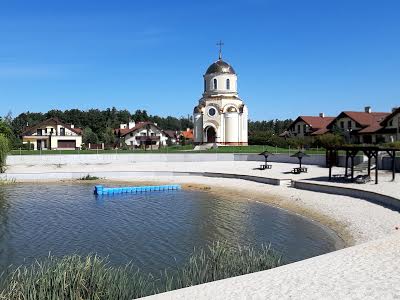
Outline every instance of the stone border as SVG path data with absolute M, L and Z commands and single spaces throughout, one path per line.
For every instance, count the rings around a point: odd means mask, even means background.
M 347 196 L 354 198 L 358 198 L 396 210 L 400 210 L 400 199 L 386 195 L 374 192 L 353 188 L 314 183 L 313 182 L 297 181 L 292 180 L 292 187 L 298 189 L 311 191 L 315 192 Z

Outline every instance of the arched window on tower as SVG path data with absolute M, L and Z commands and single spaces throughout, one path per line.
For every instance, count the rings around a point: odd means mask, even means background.
M 226 82 L 226 89 L 229 90 L 230 90 L 230 79 L 227 79 Z
M 205 78 L 204 80 L 204 93 L 206 90 L 206 86 L 207 84 Z
M 214 79 L 213 82 L 213 87 L 215 91 L 218 87 L 217 83 L 217 79 Z

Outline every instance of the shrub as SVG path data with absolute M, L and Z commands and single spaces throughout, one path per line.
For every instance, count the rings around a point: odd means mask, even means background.
M 397 142 L 393 142 L 384 144 L 385 147 L 392 148 L 400 149 L 400 141 L 395 141 Z
M 340 134 L 327 133 L 320 136 L 318 136 L 315 143 L 319 146 L 326 148 L 329 147 L 340 146 L 344 144 L 345 142 L 343 136 L 339 135 Z
M 93 180 L 97 180 L 101 178 L 94 176 L 89 175 L 91 174 L 86 174 L 88 175 L 79 178 L 78 180 L 87 181 Z
M 4 135 L 0 134 L 0 173 L 2 173 L 5 171 L 6 161 L 7 156 L 10 150 L 10 143 L 8 139 Z

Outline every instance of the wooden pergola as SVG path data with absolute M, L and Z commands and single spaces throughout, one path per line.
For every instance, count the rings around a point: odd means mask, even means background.
M 391 148 L 375 146 L 363 146 L 347 146 L 329 147 L 326 149 L 327 159 L 327 164 L 329 168 L 329 180 L 333 179 L 332 178 L 332 167 L 336 165 L 336 158 L 338 157 L 339 151 L 343 151 L 346 155 L 345 166 L 345 177 L 348 177 L 348 172 L 349 166 L 350 168 L 350 174 L 352 181 L 354 178 L 354 158 L 361 152 L 368 157 L 368 176 L 372 175 L 371 174 L 371 161 L 374 157 L 376 161 L 375 168 L 375 184 L 378 184 L 378 158 L 379 152 L 386 152 L 392 159 L 392 180 L 395 181 L 396 165 L 396 152 L 400 151 L 400 148 Z M 350 159 L 350 166 L 349 165 L 349 157 Z

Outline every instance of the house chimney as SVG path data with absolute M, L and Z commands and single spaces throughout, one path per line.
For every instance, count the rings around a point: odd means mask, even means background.
M 186 131 L 189 132 L 190 132 L 190 128 L 187 128 Z
M 371 106 L 366 106 L 365 109 L 366 114 L 367 113 L 371 113 L 372 111 Z
M 325 116 L 325 114 L 323 113 L 319 113 L 319 117 L 324 118 Z
M 74 128 L 74 124 L 70 124 L 70 127 L 73 128 Z
M 120 124 L 120 129 L 126 129 L 127 128 L 127 124 Z
M 129 120 L 128 129 L 134 128 L 135 126 L 135 121 L 130 121 Z

